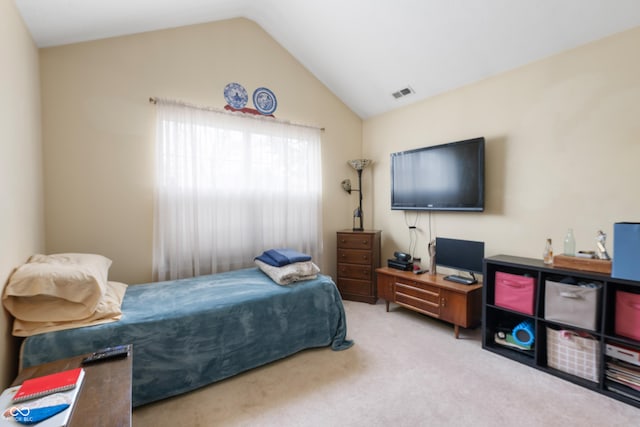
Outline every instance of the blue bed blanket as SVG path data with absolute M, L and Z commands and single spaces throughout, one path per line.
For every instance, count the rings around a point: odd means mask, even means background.
M 180 280 L 129 286 L 122 304 L 123 318 L 117 322 L 40 334 L 26 338 L 22 345 L 21 366 L 26 367 L 94 351 L 101 348 L 122 344 L 133 344 L 133 376 L 132 405 L 138 406 L 183 393 L 293 354 L 307 348 L 331 346 L 335 350 L 347 349 L 354 343 L 346 338 L 346 319 L 341 297 L 331 277 L 320 275 L 316 279 L 285 286 L 277 285 L 256 267 L 236 271 Z

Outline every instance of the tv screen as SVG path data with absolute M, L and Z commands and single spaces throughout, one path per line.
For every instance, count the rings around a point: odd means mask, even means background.
M 484 151 L 485 141 L 484 137 L 471 139 L 395 153 L 391 153 L 391 209 L 399 210 L 484 211 Z

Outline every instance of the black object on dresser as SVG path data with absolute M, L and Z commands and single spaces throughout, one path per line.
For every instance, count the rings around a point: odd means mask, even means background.
M 640 331 L 640 317 L 620 317 L 623 307 L 620 303 L 620 298 L 628 297 L 640 300 L 640 282 L 614 278 L 607 274 L 545 265 L 542 260 L 504 255 L 484 259 L 482 321 L 482 345 L 484 349 L 640 408 L 640 383 L 634 385 L 633 378 L 640 379 L 640 338 L 629 338 L 627 331 L 630 327 Z M 522 329 L 532 334 L 532 344 L 519 342 L 515 334 Z
M 370 303 L 374 305 L 377 301 L 377 288 L 375 271 L 380 265 L 381 230 L 370 230 L 358 231 L 344 230 L 337 232 L 337 285 L 343 299 Z

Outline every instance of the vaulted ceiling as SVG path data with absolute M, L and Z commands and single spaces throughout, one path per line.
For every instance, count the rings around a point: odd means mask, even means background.
M 238 17 L 252 19 L 285 48 L 359 116 L 365 119 L 444 92 L 640 25 L 640 0 L 271 0 L 14 0 L 37 45 L 45 47 Z M 408 95 L 396 97 L 404 88 Z

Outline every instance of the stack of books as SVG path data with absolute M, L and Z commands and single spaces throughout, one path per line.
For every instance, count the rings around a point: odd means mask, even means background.
M 22 424 L 36 424 L 40 427 L 65 427 L 69 420 L 79 393 L 85 374 L 84 368 L 76 368 L 56 373 L 25 380 L 23 384 L 5 389 L 0 396 L 0 427 L 18 426 Z
M 613 359 L 607 364 L 606 378 L 612 382 L 608 384 L 608 389 L 615 392 L 626 396 L 640 402 L 640 368 L 627 363 Z
M 609 357 L 607 362 L 606 377 L 608 381 L 607 386 L 609 390 L 640 402 L 640 352 L 636 350 L 616 344 L 607 343 L 606 349 L 606 353 Z

